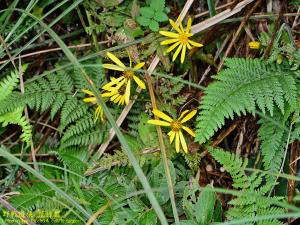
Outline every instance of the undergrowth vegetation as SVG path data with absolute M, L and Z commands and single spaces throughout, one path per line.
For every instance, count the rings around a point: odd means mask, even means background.
M 13 1 L 0 2 L 0 166 L 0 224 L 50 224 L 153 225 L 157 224 L 192 225 L 229 224 L 261 225 L 300 224 L 299 198 L 300 94 L 299 1 L 233 1 L 97 0 L 52 1 L 40 0 Z

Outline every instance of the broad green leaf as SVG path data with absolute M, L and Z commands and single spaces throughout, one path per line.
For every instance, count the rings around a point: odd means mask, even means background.
M 153 20 L 151 20 L 149 26 L 149 27 L 152 31 L 157 32 L 159 29 L 159 25 L 157 21 Z
M 155 15 L 154 19 L 157 21 L 161 22 L 168 21 L 168 16 L 163 12 L 157 12 Z
M 148 115 L 144 113 L 140 115 L 140 121 L 138 129 L 139 135 L 142 141 L 146 147 L 158 147 L 159 145 L 157 133 L 155 125 L 149 124 L 146 122 L 150 119 Z
M 187 184 L 183 192 L 183 208 L 187 217 L 187 219 L 195 219 L 195 205 L 197 202 L 197 197 L 200 190 L 199 191 L 199 186 L 198 182 L 194 179 L 193 178 L 191 182 L 188 186 Z
M 150 6 L 153 10 L 158 11 L 163 11 L 165 6 L 165 0 L 152 0 L 150 4 Z
M 150 7 L 142 7 L 141 9 L 140 7 L 140 12 L 142 16 L 150 19 L 153 18 L 153 17 L 155 13 Z
M 145 17 L 139 16 L 138 18 L 137 16 L 137 21 L 140 25 L 145 26 L 149 26 L 150 22 L 150 19 Z
M 198 222 L 201 225 L 208 225 L 212 219 L 213 217 L 215 201 L 216 201 L 216 197 L 215 193 L 208 189 L 204 189 L 200 194 L 200 195 L 196 204 L 195 205 L 196 213 L 195 211 L 197 223 Z
M 150 181 L 151 187 L 161 189 L 163 190 L 159 192 L 155 192 L 155 195 L 158 201 L 161 205 L 164 204 L 170 199 L 168 191 L 168 186 L 167 179 L 165 175 L 163 162 L 160 162 L 152 171 L 149 179 Z M 170 161 L 168 161 L 168 166 L 170 170 L 170 174 L 171 178 L 173 184 L 175 184 L 175 180 L 176 176 L 175 169 L 173 163 Z
M 139 212 L 142 213 L 145 209 L 147 206 L 137 197 L 133 197 L 129 199 L 128 198 L 127 202 L 131 210 L 135 212 Z
M 156 225 L 157 223 L 157 217 L 154 211 L 155 210 L 148 210 L 150 211 L 145 211 L 139 220 L 139 223 L 137 224 L 144 225 Z

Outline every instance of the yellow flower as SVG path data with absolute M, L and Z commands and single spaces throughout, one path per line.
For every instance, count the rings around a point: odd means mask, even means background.
M 121 86 L 124 84 L 126 85 L 125 94 L 125 103 L 128 104 L 129 102 L 130 96 L 131 80 L 134 79 L 134 80 L 141 89 L 145 89 L 146 88 L 145 84 L 140 78 L 136 76 L 134 72 L 139 69 L 143 67 L 145 63 L 143 62 L 139 63 L 133 67 L 132 66 L 132 61 L 130 55 L 131 54 L 128 54 L 130 62 L 130 66 L 129 68 L 124 65 L 116 56 L 109 52 L 107 52 L 107 56 L 114 62 L 117 64 L 103 64 L 104 68 L 123 72 L 121 77 L 114 79 L 110 82 L 103 86 L 102 89 L 109 91 L 112 86 L 120 84 Z
M 97 103 L 95 95 L 90 91 L 86 89 L 82 89 L 83 92 L 88 95 L 92 96 L 93 97 L 88 97 L 83 99 L 84 102 L 88 103 L 97 104 L 97 107 L 95 111 L 95 120 L 99 119 L 98 118 L 102 121 L 104 120 L 104 113 L 102 107 L 98 104 Z
M 249 48 L 252 49 L 259 49 L 260 47 L 260 42 L 256 41 L 252 41 L 248 43 Z
M 119 105 L 124 105 L 125 103 L 125 97 L 126 85 L 125 85 L 121 83 L 121 86 L 120 84 L 116 85 L 118 86 L 112 87 L 106 92 L 102 94 L 102 97 L 109 97 L 111 101 Z M 116 79 L 111 77 L 112 81 Z
M 178 119 L 173 119 L 167 115 L 160 111 L 154 108 L 153 113 L 153 114 L 162 119 L 166 121 L 156 120 L 148 120 L 148 123 L 161 126 L 167 126 L 171 127 L 171 131 L 167 134 L 170 138 L 170 143 L 172 143 L 175 137 L 175 144 L 176 152 L 179 152 L 180 148 L 180 143 L 185 153 L 189 152 L 188 151 L 188 150 L 186 142 L 182 133 L 182 129 L 184 130 L 192 136 L 195 137 L 195 133 L 191 129 L 186 126 L 182 124 L 194 117 L 197 111 L 198 110 L 191 110 L 193 111 L 186 110 L 182 112 Z
M 159 31 L 160 34 L 171 38 L 163 41 L 159 44 L 164 45 L 172 44 L 167 50 L 168 53 L 175 49 L 178 45 L 178 47 L 173 56 L 172 60 L 174 61 L 177 57 L 178 56 L 180 51 L 181 51 L 181 63 L 183 63 L 185 58 L 186 50 L 186 48 L 191 49 L 194 47 L 202 47 L 203 45 L 199 43 L 198 43 L 188 39 L 194 35 L 190 32 L 192 21 L 190 17 L 187 24 L 186 30 L 184 30 L 182 23 L 180 18 L 178 19 L 179 23 L 179 28 L 177 25 L 174 21 L 170 19 L 169 21 L 172 26 L 178 33 L 171 32 L 167 31 Z

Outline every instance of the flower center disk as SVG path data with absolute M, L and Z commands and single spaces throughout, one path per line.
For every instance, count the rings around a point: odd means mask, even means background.
M 174 120 L 176 121 L 171 122 L 170 125 L 172 129 L 172 130 L 176 132 L 180 130 L 182 125 L 181 122 Z
M 128 79 L 131 79 L 133 77 L 134 73 L 132 70 L 128 70 L 123 72 L 123 76 Z
M 179 35 L 179 40 L 181 44 L 187 44 L 188 42 L 188 35 L 184 33 L 183 33 Z

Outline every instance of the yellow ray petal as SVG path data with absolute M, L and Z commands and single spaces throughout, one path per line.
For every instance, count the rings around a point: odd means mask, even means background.
M 100 95 L 103 97 L 110 97 L 116 93 L 117 92 L 111 91 L 113 92 L 106 92 Z
M 177 42 L 180 40 L 177 38 L 175 39 L 168 39 L 161 42 L 160 41 L 160 45 L 166 45 Z
M 181 63 L 183 63 L 185 58 L 186 50 L 186 45 L 183 45 L 181 53 Z
M 191 17 L 190 19 L 189 17 L 186 29 L 186 31 L 184 32 L 189 33 L 191 27 L 192 21 Z
M 129 51 L 127 50 L 126 50 L 129 58 L 130 64 L 130 68 L 132 68 L 132 59 Z
M 95 112 L 96 119 L 99 118 L 100 118 L 101 122 L 102 121 L 104 120 L 104 116 L 103 111 L 100 105 L 98 105 Z
M 198 43 L 191 40 L 187 41 L 192 45 L 196 47 L 201 47 L 204 45 L 199 43 Z
M 88 98 L 84 98 L 83 101 L 89 103 L 89 102 L 93 103 L 96 102 L 96 97 L 90 97 Z
M 141 89 L 146 89 L 145 83 L 136 76 L 134 74 L 133 78 L 137 84 Z
M 118 91 L 127 81 L 129 79 L 125 78 L 123 80 L 116 84 L 116 86 L 110 88 L 111 92 L 112 91 L 115 90 L 113 91 Z
M 115 103 L 119 103 L 118 102 L 121 98 L 123 96 L 119 95 L 113 102 Z
M 116 84 L 125 78 L 122 76 L 116 79 L 114 79 L 102 87 L 102 89 L 107 90 L 109 90 L 110 87 Z
M 114 62 L 119 66 L 123 68 L 126 68 L 126 66 L 113 54 L 109 52 L 107 52 L 107 56 Z
M 173 56 L 172 61 L 176 61 L 175 60 L 177 57 L 179 53 L 182 48 L 182 46 L 184 45 L 180 44 Z
M 178 132 L 175 132 L 175 148 L 177 153 L 179 153 L 180 147 L 180 143 L 179 136 Z
M 120 71 L 124 71 L 125 69 L 117 65 L 111 64 L 104 64 L 102 65 L 103 67 L 104 68 L 112 70 Z
M 192 136 L 195 137 L 195 132 L 189 128 L 185 126 L 182 126 L 182 130 L 183 129 L 187 132 Z
M 123 95 L 120 100 L 118 105 L 123 105 L 125 101 L 125 97 Z
M 190 50 L 193 48 L 188 42 L 187 44 L 187 48 Z
M 159 31 L 160 34 L 168 37 L 174 38 L 178 38 L 179 36 L 179 34 L 167 31 Z
M 169 19 L 169 21 L 172 27 L 179 33 L 181 33 L 181 31 L 176 23 L 171 19 Z
M 117 94 L 113 95 L 110 99 L 110 101 L 114 102 L 114 101 L 119 95 L 120 94 Z
M 82 93 L 83 91 L 84 93 L 89 95 L 94 96 L 93 92 L 90 91 L 86 89 L 82 89 Z
M 138 63 L 138 64 L 134 66 L 134 71 L 139 69 L 143 67 L 145 64 L 145 62 L 140 62 L 142 63 Z
M 171 145 L 175 137 L 175 132 L 173 131 L 171 131 L 169 136 L 170 138 L 170 143 Z
M 188 151 L 187 145 L 183 135 L 181 131 L 179 131 L 179 135 L 181 144 L 183 149 L 186 154 Z
M 189 112 L 189 110 L 186 110 L 181 113 L 179 119 L 178 117 L 179 122 L 180 120 L 185 114 Z
M 155 109 L 152 110 L 154 111 L 152 111 L 154 115 L 160 118 L 166 120 L 164 121 L 172 122 L 173 120 L 173 119 L 164 113 L 159 110 Z
M 197 110 L 193 110 L 183 118 L 180 122 L 183 123 L 189 120 L 193 117 L 194 117 L 197 112 Z
M 177 21 L 178 21 L 181 32 L 179 33 L 184 33 L 184 29 L 182 24 L 182 20 L 180 16 L 179 16 Z
M 127 106 L 129 104 L 130 94 L 131 83 L 130 82 L 132 81 L 128 80 L 128 82 L 126 86 L 125 97 L 125 102 Z
M 105 92 L 101 94 L 100 95 L 102 98 L 107 98 L 108 96 L 106 96 L 106 92 Z M 105 94 L 105 95 L 104 94 Z M 104 95 L 104 96 L 103 96 Z
M 164 121 L 156 120 L 148 120 L 147 123 L 155 125 L 164 126 L 170 126 L 170 123 Z
M 177 47 L 180 43 L 179 41 L 170 46 L 167 50 L 168 54 L 170 52 Z

